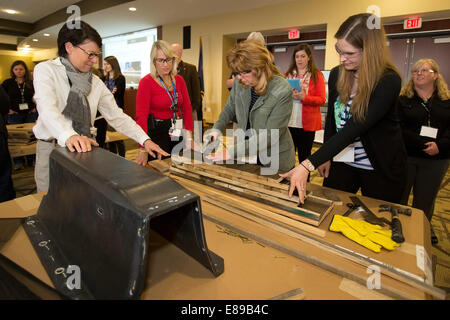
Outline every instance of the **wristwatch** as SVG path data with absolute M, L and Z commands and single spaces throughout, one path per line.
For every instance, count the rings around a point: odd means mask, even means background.
M 305 159 L 305 160 L 301 162 L 301 165 L 305 167 L 307 170 L 311 172 L 315 170 L 315 168 L 313 164 L 307 159 Z

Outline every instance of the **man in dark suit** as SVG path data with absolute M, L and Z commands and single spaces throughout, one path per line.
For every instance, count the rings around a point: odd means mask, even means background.
M 188 63 L 182 61 L 182 52 L 183 54 L 182 46 L 176 43 L 172 45 L 172 49 L 177 59 L 178 66 L 177 73 L 182 76 L 185 81 L 189 95 L 192 107 L 193 115 L 193 120 L 201 121 L 203 120 L 202 107 L 201 93 L 200 88 L 200 81 L 199 76 L 197 70 L 195 66 Z

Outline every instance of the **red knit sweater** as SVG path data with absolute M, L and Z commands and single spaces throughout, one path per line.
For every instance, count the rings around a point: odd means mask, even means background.
M 155 81 L 152 76 L 149 74 L 140 80 L 136 100 L 136 121 L 147 134 L 147 122 L 150 112 L 156 119 L 170 119 L 174 117 L 170 107 L 172 103 L 166 90 Z M 175 77 L 175 84 L 178 95 L 178 105 L 182 115 L 183 116 L 184 128 L 192 131 L 193 127 L 192 109 L 187 89 L 185 82 L 181 76 L 177 75 Z

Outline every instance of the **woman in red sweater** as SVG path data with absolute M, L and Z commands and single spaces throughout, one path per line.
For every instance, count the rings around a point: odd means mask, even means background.
M 322 124 L 320 107 L 325 104 L 325 83 L 322 74 L 315 66 L 312 54 L 311 47 L 307 44 L 300 44 L 295 47 L 292 57 L 291 64 L 284 76 L 288 79 L 299 79 L 301 92 L 294 88 L 292 96 L 294 100 L 291 118 L 288 125 L 292 136 L 295 147 L 298 153 L 298 159 L 300 163 L 311 155 L 311 151 L 315 135 L 315 131 L 322 130 Z
M 151 73 L 141 79 L 137 92 L 136 105 L 136 121 L 155 143 L 159 145 L 165 151 L 170 153 L 175 145 L 181 142 L 185 138 L 187 142 L 191 142 L 193 125 L 192 110 L 186 85 L 182 77 L 176 74 L 177 67 L 175 62 L 175 58 L 169 44 L 165 41 L 159 40 L 154 43 L 152 47 L 150 56 L 151 60 Z M 148 152 L 140 152 L 137 157 L 136 162 L 141 165 L 145 165 L 149 161 L 157 159 L 148 156 Z

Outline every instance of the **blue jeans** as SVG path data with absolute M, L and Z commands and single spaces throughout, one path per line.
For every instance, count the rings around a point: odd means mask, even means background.
M 8 114 L 7 116 L 7 120 L 8 124 L 14 124 L 33 123 L 37 120 L 38 114 L 37 112 L 29 112 L 27 113 L 22 113 Z M 16 165 L 24 164 L 25 162 L 25 157 L 17 157 L 13 159 L 13 160 Z M 28 165 L 30 165 L 35 162 L 35 155 L 28 155 L 27 157 L 26 155 Z

